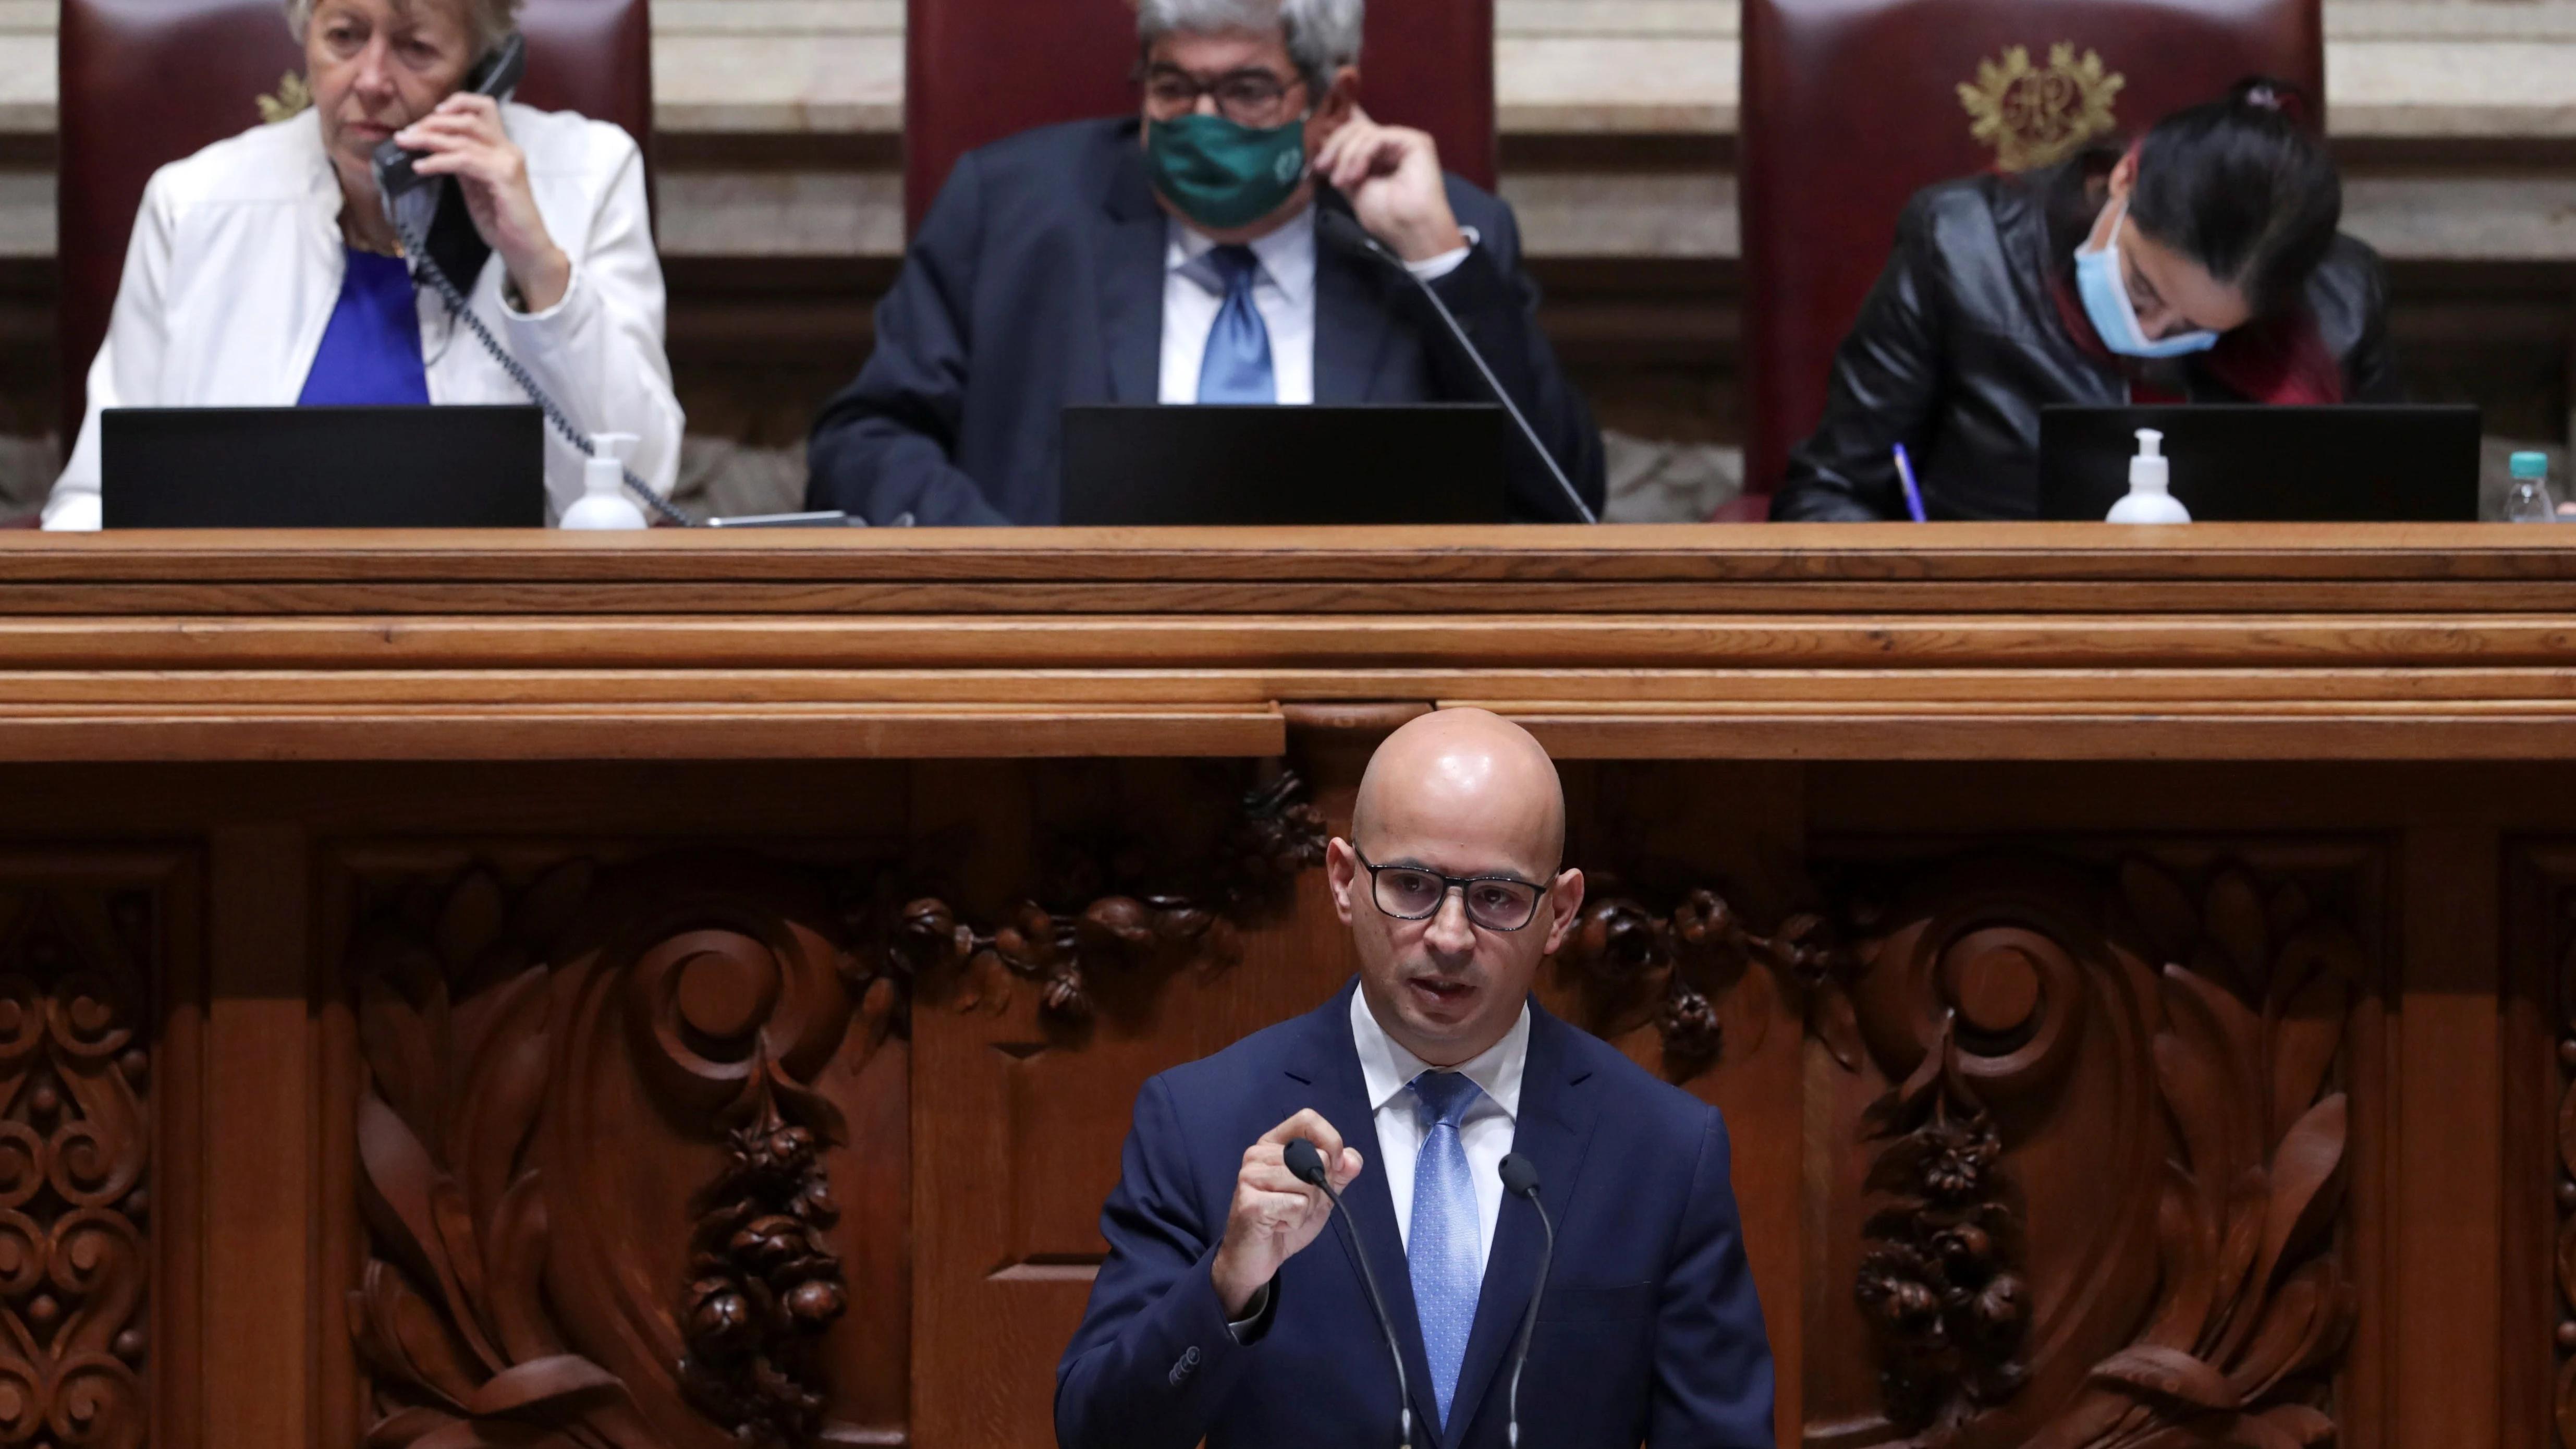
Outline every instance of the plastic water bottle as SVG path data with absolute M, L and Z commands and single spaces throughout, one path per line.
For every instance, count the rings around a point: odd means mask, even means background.
M 2129 477 L 2130 492 L 2114 504 L 2105 521 L 2124 524 L 2180 524 L 2192 521 L 2186 507 L 2169 493 L 2169 460 L 2161 455 L 2162 432 L 2154 429 L 2136 430 L 2139 450 L 2130 462 Z
M 2511 453 L 2509 460 L 2511 483 L 2503 508 L 2506 521 L 2520 523 L 2551 523 L 2557 521 L 2555 506 L 2547 482 L 2548 463 L 2546 454 L 2534 451 Z
M 627 495 L 624 483 L 624 464 L 631 449 L 640 441 L 634 434 L 604 433 L 593 436 L 594 453 L 585 463 L 585 494 L 563 513 L 559 526 L 566 530 L 642 530 L 649 525 L 640 507 Z

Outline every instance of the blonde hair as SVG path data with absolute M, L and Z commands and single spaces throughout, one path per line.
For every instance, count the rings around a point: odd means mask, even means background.
M 442 0 L 460 8 L 477 58 L 486 55 L 517 27 L 517 15 L 524 0 Z M 285 0 L 286 19 L 299 44 L 305 40 L 317 0 Z M 417 0 L 391 0 L 398 12 Z

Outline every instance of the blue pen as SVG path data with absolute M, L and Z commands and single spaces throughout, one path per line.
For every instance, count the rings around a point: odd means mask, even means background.
M 1905 446 L 1900 442 L 1893 447 L 1894 459 L 1908 512 L 1913 522 L 1920 523 L 1928 522 L 1924 501 Z

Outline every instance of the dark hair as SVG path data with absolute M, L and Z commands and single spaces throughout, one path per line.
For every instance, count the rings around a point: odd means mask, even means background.
M 2304 93 L 2288 82 L 2258 77 L 2238 82 L 2223 99 L 2178 111 L 2153 125 L 2140 144 L 2129 216 L 2141 230 L 2243 292 L 2258 317 L 2291 309 L 2333 242 L 2341 215 L 2341 183 Z

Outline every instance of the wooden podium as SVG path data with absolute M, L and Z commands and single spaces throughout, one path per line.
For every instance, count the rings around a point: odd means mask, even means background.
M 1145 1076 L 1324 999 L 1351 968 L 1315 869 L 1376 738 L 1421 708 L 1477 702 L 1527 722 L 1564 761 L 1589 918 L 1541 981 L 1548 1005 L 1723 1106 L 1791 1444 L 2533 1446 L 2576 1433 L 2576 1096 L 2576 529 L 2017 526 L 1305 532 L 0 536 L 0 1443 L 187 1446 L 1050 1444 L 1054 1361 L 1081 1310 L 1132 1095 Z

